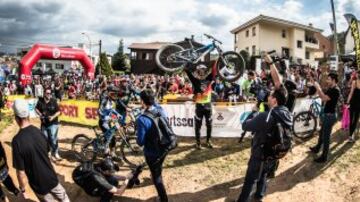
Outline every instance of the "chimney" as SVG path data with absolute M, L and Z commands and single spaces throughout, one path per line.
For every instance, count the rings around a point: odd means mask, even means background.
M 310 25 L 308 26 L 313 27 L 313 24 L 311 23 L 308 24 Z

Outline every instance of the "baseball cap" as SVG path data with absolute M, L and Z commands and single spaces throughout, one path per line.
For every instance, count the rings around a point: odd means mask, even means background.
M 18 99 L 14 101 L 13 106 L 13 110 L 15 115 L 21 118 L 25 118 L 29 117 L 29 112 L 28 103 L 23 99 Z

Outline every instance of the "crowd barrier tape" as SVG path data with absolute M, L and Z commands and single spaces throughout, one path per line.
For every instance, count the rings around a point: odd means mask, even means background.
M 214 137 L 239 137 L 242 132 L 240 117 L 245 113 L 247 113 L 252 110 L 254 103 L 243 103 L 236 105 L 214 105 L 212 113 L 213 125 L 212 133 Z M 98 125 L 98 114 L 97 112 L 99 103 L 95 101 L 73 100 L 60 101 L 59 106 L 61 114 L 58 120 L 65 122 L 78 124 L 86 126 L 94 126 Z M 161 104 L 168 116 L 169 123 L 173 128 L 175 133 L 181 136 L 194 136 L 195 114 L 195 104 L 192 102 L 183 102 L 185 103 Z M 16 99 L 25 99 L 28 101 L 30 113 L 30 118 L 37 118 L 35 111 L 37 100 L 33 98 L 27 99 L 23 96 L 9 96 L 7 104 L 4 111 L 7 112 L 11 112 L 12 102 Z M 302 98 L 296 100 L 294 111 L 294 114 L 303 111 L 308 110 L 312 101 L 310 99 Z M 201 131 L 202 136 L 206 136 L 206 124 L 204 119 Z

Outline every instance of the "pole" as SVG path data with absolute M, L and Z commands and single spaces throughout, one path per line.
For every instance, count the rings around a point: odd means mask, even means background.
M 101 75 L 101 52 L 102 42 L 103 41 L 99 40 L 99 75 Z
M 336 18 L 335 13 L 334 4 L 333 0 L 329 0 L 331 1 L 332 13 L 333 17 L 334 31 L 333 30 L 334 34 L 334 54 L 337 55 L 338 55 L 338 50 L 337 43 L 338 45 L 337 33 Z

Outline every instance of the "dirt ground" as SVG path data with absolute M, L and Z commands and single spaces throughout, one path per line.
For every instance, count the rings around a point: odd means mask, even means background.
M 269 180 L 265 202 L 339 202 L 360 201 L 360 146 L 360 140 L 353 144 L 346 143 L 347 133 L 335 128 L 332 139 L 330 160 L 325 164 L 313 164 L 314 155 L 308 153 L 308 147 L 315 143 L 316 137 L 304 142 L 299 142 L 288 156 L 281 160 L 280 166 L 275 179 Z M 234 201 L 240 192 L 247 166 L 249 155 L 250 140 L 246 140 L 243 144 L 237 143 L 237 139 L 214 139 L 215 149 L 205 149 L 198 151 L 193 148 L 193 139 L 181 139 L 179 147 L 169 155 L 165 163 L 163 174 L 166 187 L 170 201 L 194 201 L 198 202 L 207 201 Z M 71 179 L 71 172 L 77 164 L 69 150 L 72 137 L 78 133 L 93 134 L 90 129 L 74 126 L 62 125 L 59 132 L 60 155 L 65 158 L 61 162 L 54 164 L 59 180 L 66 190 L 71 200 L 78 202 L 87 202 L 98 201 L 99 199 L 87 196 Z M 115 201 L 156 201 L 156 191 L 151 182 L 149 173 L 146 169 L 140 176 L 141 182 L 140 186 L 125 192 L 123 196 L 115 197 Z M 15 123 L 3 130 L 0 136 L 8 156 L 8 162 L 11 168 L 11 141 L 18 129 Z M 27 201 L 38 201 L 27 186 L 30 199 Z M 130 170 L 123 166 L 119 174 L 126 174 Z M 12 168 L 10 174 L 17 183 L 15 172 Z M 11 196 L 9 201 L 21 201 Z M 40 123 L 34 122 L 35 126 Z

